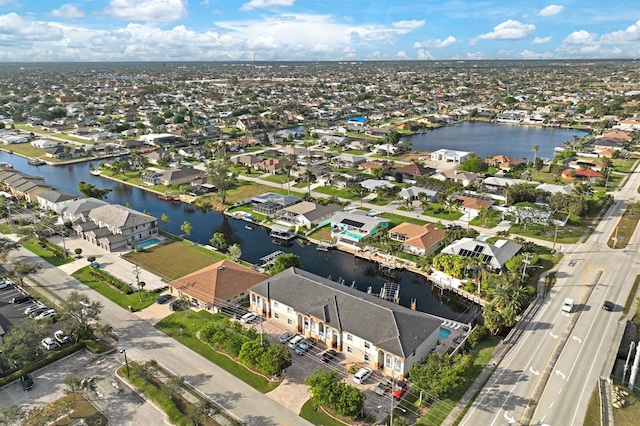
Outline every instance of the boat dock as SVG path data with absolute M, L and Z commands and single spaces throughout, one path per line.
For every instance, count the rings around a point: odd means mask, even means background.
M 451 280 L 441 276 L 435 275 L 428 275 L 427 278 L 430 283 L 436 288 L 440 288 L 441 293 L 446 290 L 456 294 L 468 300 L 481 306 L 483 306 L 486 304 L 486 300 L 483 299 L 456 286 L 453 286 Z
M 316 247 L 316 250 L 321 251 L 327 251 L 334 248 L 335 246 L 331 242 L 323 240 L 320 240 Z
M 275 224 L 276 225 L 272 225 L 270 233 L 270 237 L 279 240 L 289 241 L 296 238 L 296 234 L 289 232 L 289 227 Z
M 284 252 L 280 251 L 275 251 L 259 259 L 262 263 L 261 268 L 266 268 L 270 266 L 274 263 L 276 257 L 282 254 L 284 254 Z

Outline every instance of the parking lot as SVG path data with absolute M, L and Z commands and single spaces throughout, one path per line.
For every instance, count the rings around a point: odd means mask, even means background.
M 303 355 L 297 355 L 294 349 L 288 348 L 292 354 L 292 365 L 283 373 L 284 383 L 267 395 L 292 411 L 299 412 L 301 407 L 311 396 L 308 388 L 304 383 L 305 378 L 313 374 L 318 369 L 332 369 L 338 372 L 348 384 L 356 387 L 364 392 L 366 396 L 365 405 L 365 411 L 375 416 L 380 422 L 388 415 L 392 407 L 391 394 L 379 395 L 374 392 L 378 383 L 385 378 L 379 371 L 374 370 L 369 378 L 362 384 L 358 384 L 353 381 L 353 375 L 348 373 L 349 366 L 355 364 L 358 368 L 365 365 L 344 353 L 338 353 L 336 357 L 326 363 L 321 360 L 321 356 L 328 348 L 326 344 L 318 342 Z M 275 344 L 279 344 L 279 337 L 288 330 L 281 325 L 273 321 L 263 320 L 261 326 L 269 342 Z M 260 321 L 249 324 L 260 331 Z M 399 408 L 395 408 L 395 414 L 402 414 Z M 397 407 L 399 401 L 393 401 L 393 406 Z
M 26 307 L 34 302 L 29 302 L 17 304 L 11 303 L 11 301 L 14 297 L 25 294 L 29 294 L 24 291 L 19 290 L 18 286 L 10 285 L 7 287 L 0 289 L 0 325 L 6 333 L 14 324 L 15 324 L 25 319 L 24 311 Z

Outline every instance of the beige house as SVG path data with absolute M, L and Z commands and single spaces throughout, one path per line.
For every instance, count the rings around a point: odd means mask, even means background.
M 422 255 L 437 250 L 440 246 L 445 233 L 444 229 L 436 227 L 430 223 L 423 226 L 410 223 L 403 223 L 389 230 L 389 237 L 394 240 L 399 241 L 403 243 L 402 250 L 413 254 Z

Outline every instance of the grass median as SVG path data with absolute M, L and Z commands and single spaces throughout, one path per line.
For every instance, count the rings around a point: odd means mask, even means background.
M 215 315 L 205 311 L 180 311 L 172 314 L 157 323 L 155 327 L 184 345 L 188 347 L 213 363 L 217 365 L 262 393 L 266 393 L 276 388 L 280 382 L 270 382 L 261 375 L 255 374 L 240 364 L 236 362 L 227 356 L 216 351 L 209 345 L 198 339 L 197 334 L 205 325 L 209 323 L 223 320 L 225 317 L 221 315 Z

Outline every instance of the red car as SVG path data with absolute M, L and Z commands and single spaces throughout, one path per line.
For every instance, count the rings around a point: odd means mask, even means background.
M 392 392 L 393 397 L 398 400 L 402 398 L 402 397 L 408 389 L 408 385 L 406 382 L 402 381 L 396 381 Z

